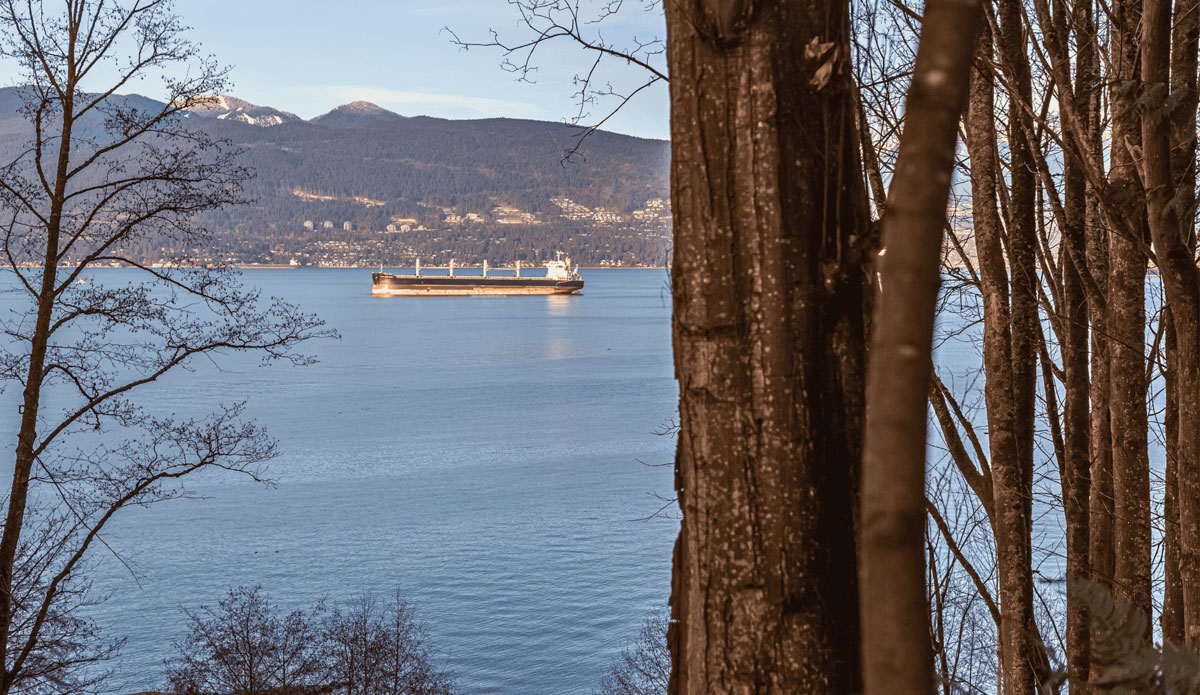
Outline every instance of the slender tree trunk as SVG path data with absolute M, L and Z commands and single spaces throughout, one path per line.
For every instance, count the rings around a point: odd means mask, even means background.
M 1089 540 L 1089 513 L 1091 493 L 1091 440 L 1089 356 L 1089 303 L 1086 295 L 1087 223 L 1088 219 L 1087 186 L 1082 164 L 1076 157 L 1066 157 L 1064 168 L 1064 203 L 1065 223 L 1062 235 L 1061 271 L 1063 278 L 1062 312 L 1063 316 L 1062 353 L 1064 377 L 1064 456 L 1061 481 L 1066 529 L 1066 571 L 1069 577 L 1090 579 Z M 1090 694 L 1090 622 L 1086 598 L 1068 590 L 1065 632 L 1066 661 L 1071 695 Z M 1076 56 L 1076 78 L 1074 84 L 1058 86 L 1063 90 L 1070 90 L 1076 118 L 1084 128 L 1090 120 L 1090 84 L 1083 84 L 1088 75 L 1091 43 L 1089 38 L 1079 38 Z M 1054 2 L 1058 47 L 1066 47 L 1069 26 L 1066 2 Z M 1090 9 L 1087 2 L 1076 2 L 1071 19 L 1080 30 L 1090 22 Z
M 672 197 L 676 218 L 673 266 L 673 332 L 676 373 L 680 386 L 680 430 L 676 464 L 682 523 L 674 560 L 670 645 L 673 659 L 670 693 L 846 693 L 860 690 L 856 520 L 864 409 L 867 222 L 849 70 L 848 9 L 844 3 L 665 2 L 668 61 L 671 69 Z
M 925 540 L 925 549 L 928 559 L 929 592 L 928 604 L 931 608 L 931 614 L 928 621 L 934 658 L 940 679 L 940 688 L 943 695 L 952 695 L 953 679 L 950 669 L 950 663 L 946 648 L 945 602 L 945 590 L 940 581 L 934 543 Z M 869 659 L 866 653 L 864 644 L 864 660 Z M 871 676 L 865 673 L 865 679 L 869 680 Z
M 1091 384 L 1091 462 L 1090 466 L 1091 494 L 1089 501 L 1089 542 L 1088 551 L 1091 568 L 1091 581 L 1100 589 L 1112 591 L 1115 561 L 1112 535 L 1114 520 L 1113 497 L 1113 468 L 1110 403 L 1111 397 L 1111 384 L 1110 341 L 1107 330 L 1108 229 L 1100 220 L 1094 205 L 1089 205 L 1088 246 L 1089 266 L 1104 295 L 1097 297 L 1089 297 L 1089 313 L 1092 325 Z M 1096 641 L 1101 627 L 1094 623 L 1090 631 L 1089 643 Z
M 1090 184 L 1087 191 L 1086 229 L 1087 267 L 1097 288 L 1088 295 L 1088 308 L 1091 321 L 1091 377 L 1090 400 L 1091 408 L 1089 529 L 1088 557 L 1090 562 L 1092 583 L 1111 592 L 1115 562 L 1112 538 L 1114 512 L 1113 505 L 1110 354 L 1111 344 L 1108 328 L 1109 228 L 1100 211 L 1098 190 Z M 1087 12 L 1081 31 L 1077 31 L 1078 43 L 1076 89 L 1080 104 L 1087 103 L 1086 118 L 1081 117 L 1088 147 L 1095 152 L 1101 152 L 1101 96 L 1099 68 L 1099 47 L 1095 41 L 1096 31 L 1093 13 Z M 1093 641 L 1099 629 L 1097 624 L 1091 631 Z
M 1194 368 L 1195 357 L 1185 358 L 1184 366 L 1180 364 L 1180 349 L 1171 298 L 1168 293 L 1168 306 L 1164 308 L 1165 392 L 1166 459 L 1164 477 L 1164 598 L 1160 624 L 1165 640 L 1181 644 L 1187 640 L 1183 572 L 1193 575 L 1200 556 L 1195 547 L 1200 529 L 1192 526 L 1185 541 L 1180 524 L 1185 511 L 1191 523 L 1200 523 L 1193 511 L 1183 509 L 1180 503 L 1180 453 L 1183 446 L 1191 457 L 1197 454 L 1194 432 L 1186 434 L 1181 428 L 1180 415 L 1185 398 L 1196 399 L 1196 386 L 1180 382 L 1181 367 Z M 1180 101 L 1170 116 L 1170 173 L 1177 216 L 1177 243 L 1184 246 L 1187 255 L 1195 255 L 1194 206 L 1196 175 L 1195 157 L 1197 40 L 1200 17 L 1196 0 L 1179 0 L 1175 5 L 1176 19 L 1171 30 L 1170 90 Z M 1184 474 L 1193 495 L 1200 494 L 1200 472 L 1196 471 L 1197 460 L 1191 459 Z M 1191 542 L 1193 549 L 1189 567 L 1183 567 L 1181 560 L 1184 542 Z M 1161 264 L 1169 266 L 1178 261 L 1162 260 L 1180 250 L 1157 248 Z M 1200 585 L 1194 575 L 1189 580 L 1193 587 L 1193 605 L 1200 603 Z M 1144 67 L 1146 82 L 1153 75 L 1161 80 L 1161 65 L 1150 70 Z M 1144 32 L 1154 31 L 1154 40 L 1163 40 L 1161 27 L 1144 26 Z M 1160 227 L 1169 221 L 1161 218 L 1150 223 Z M 1148 205 L 1156 194 L 1148 190 Z M 1158 63 L 1163 57 L 1155 52 L 1153 59 Z M 1177 297 L 1176 302 L 1188 303 L 1187 298 Z M 1192 648 L 1200 646 L 1193 637 Z M 1192 422 L 1193 431 L 1200 423 Z M 1175 292 L 1187 291 L 1181 286 Z M 1190 622 L 1198 623 L 1195 615 Z
M 1110 41 L 1112 69 L 1110 100 L 1112 112 L 1111 167 L 1109 174 L 1110 207 L 1123 213 L 1129 224 L 1110 230 L 1110 271 L 1107 327 L 1110 337 L 1111 431 L 1112 435 L 1114 520 L 1113 530 L 1114 556 L 1113 594 L 1149 617 L 1152 613 L 1149 473 L 1145 369 L 1145 282 L 1147 259 L 1143 249 L 1145 206 L 1132 151 L 1141 145 L 1141 131 L 1137 108 L 1139 71 L 1137 29 L 1141 14 L 1140 0 L 1115 0 Z M 1146 640 L 1150 638 L 1148 622 Z
M 1011 422 L 1011 454 L 993 462 L 1000 527 L 996 531 L 999 591 L 1003 620 L 1005 695 L 1033 695 L 1036 685 L 1033 658 L 1034 619 L 1031 557 L 1033 442 L 1036 390 L 1036 342 L 1038 314 L 1037 306 L 1035 164 L 1028 134 L 1033 132 L 1025 107 L 1033 103 L 1030 70 L 1020 0 L 1001 0 L 998 6 L 1000 56 L 1010 82 L 1008 137 L 1010 158 L 1010 187 L 1008 220 L 1008 268 L 1011 274 L 1010 323 L 1011 327 L 1010 350 L 1006 358 L 1008 364 Z M 989 383 L 994 371 L 988 368 Z M 998 354 L 995 369 L 1000 367 Z
M 50 195 L 50 212 L 47 223 L 41 283 L 38 295 L 38 307 L 27 368 L 12 483 L 8 497 L 8 505 L 0 545 L 0 657 L 6 657 L 0 677 L 0 695 L 6 695 L 12 688 L 14 675 L 9 669 L 7 658 L 12 632 L 14 601 L 12 593 L 16 553 L 20 543 L 35 456 L 41 389 L 50 334 L 61 228 L 72 146 L 74 70 L 72 69 L 63 101 L 59 151 L 54 173 L 53 191 Z M 75 33 L 71 31 L 71 45 L 73 51 Z
M 985 393 L 994 499 L 993 531 L 996 537 L 998 562 L 1000 566 L 1000 592 L 1001 614 L 999 645 L 1003 691 L 1010 693 L 1023 682 L 1032 687 L 1032 651 L 1024 629 L 1025 618 L 1020 611 L 1023 604 L 1013 596 L 1014 576 L 1019 580 L 1022 566 L 1028 571 L 1029 563 L 1020 559 L 1021 538 L 1028 539 L 1021 489 L 1013 380 L 1013 355 L 1008 273 L 997 204 L 997 192 L 999 184 L 994 117 L 994 90 L 991 72 L 980 68 L 992 61 L 990 31 L 981 31 L 972 73 L 967 123 L 967 141 L 971 164 L 970 168 L 974 227 L 979 264 L 984 314 L 984 339 Z
M 1164 376 L 1164 408 L 1165 454 L 1163 510 L 1164 526 L 1163 538 L 1164 594 L 1160 623 L 1164 641 L 1169 643 L 1184 644 L 1185 635 L 1180 561 L 1181 545 L 1179 522 L 1180 517 L 1178 487 L 1179 411 L 1178 358 L 1177 337 L 1169 304 L 1163 309 L 1161 321 L 1165 322 L 1163 344 L 1166 368 Z
M 1088 578 L 1090 574 L 1088 551 L 1089 540 L 1090 456 L 1088 307 L 1082 274 L 1089 271 L 1075 260 L 1086 258 L 1086 182 L 1078 166 L 1068 161 L 1064 174 L 1065 183 L 1064 208 L 1067 221 L 1062 233 L 1063 254 L 1061 264 L 1063 278 L 1062 311 L 1064 323 L 1062 353 L 1064 375 L 1063 426 L 1064 454 L 1061 481 L 1066 529 L 1066 572 L 1073 577 Z M 1089 619 L 1084 598 L 1068 592 L 1065 634 L 1067 664 L 1071 695 L 1089 692 Z
M 1195 258 L 1197 244 L 1195 224 L 1196 220 L 1198 67 L 1200 56 L 1200 0 L 1177 0 L 1172 30 L 1170 90 L 1179 100 L 1171 116 L 1171 176 L 1175 189 L 1171 202 L 1178 214 L 1179 236 L 1185 246 L 1187 258 Z M 1200 356 L 1195 353 L 1183 358 L 1184 345 L 1176 342 L 1183 364 L 1178 364 L 1179 449 L 1187 446 L 1191 458 L 1185 471 L 1182 459 L 1177 461 L 1176 492 L 1178 502 L 1169 519 L 1177 521 L 1180 571 L 1179 591 L 1182 599 L 1184 639 L 1191 650 L 1200 651 L 1200 511 L 1195 504 L 1183 504 L 1183 500 L 1200 500 L 1200 384 L 1197 384 Z M 1193 331 L 1189 349 L 1200 352 L 1200 340 Z M 1200 330 L 1200 318 L 1197 318 L 1192 331 Z M 1200 299 L 1193 299 L 1192 304 L 1200 307 Z
M 1062 280 L 1063 441 L 1062 494 L 1064 520 L 1067 526 L 1067 576 L 1091 580 L 1091 562 L 1088 556 L 1092 486 L 1091 459 L 1090 364 L 1091 346 L 1087 328 L 1090 314 L 1084 277 L 1091 270 L 1087 268 L 1087 182 L 1081 162 L 1075 157 L 1067 157 L 1063 169 L 1063 210 L 1066 220 L 1062 233 Z M 1066 623 L 1067 675 L 1071 695 L 1091 694 L 1091 620 L 1087 610 L 1087 599 L 1068 590 Z M 1091 19 L 1091 9 L 1085 1 L 1075 3 L 1072 20 L 1076 28 L 1075 83 L 1059 87 L 1070 92 L 1076 118 L 1083 129 L 1091 120 L 1091 84 L 1086 83 L 1091 60 L 1092 39 L 1082 34 Z M 1054 4 L 1058 48 L 1066 48 L 1069 29 L 1067 3 L 1059 1 Z M 1091 143 L 1079 143 L 1079 151 L 1085 151 Z M 1069 56 L 1062 55 L 1060 59 L 1065 63 Z
M 874 205 L 877 217 L 881 217 L 885 214 L 886 202 L 886 192 L 881 171 L 869 128 L 865 108 L 861 100 L 861 91 L 855 88 L 855 106 L 860 144 L 867 183 L 865 187 L 869 194 Z
M 1171 42 L 1172 14 L 1170 0 L 1144 0 L 1141 31 L 1141 59 L 1143 99 L 1142 137 L 1147 216 L 1174 329 L 1174 348 L 1171 352 L 1172 382 L 1168 398 L 1174 397 L 1177 408 L 1175 462 L 1168 461 L 1167 500 L 1171 502 L 1167 525 L 1167 549 L 1179 548 L 1178 578 L 1168 576 L 1167 596 L 1178 591 L 1169 581 L 1176 580 L 1182 600 L 1184 634 L 1189 647 L 1200 647 L 1200 538 L 1200 516 L 1196 502 L 1200 497 L 1200 355 L 1200 279 L 1190 242 L 1195 181 L 1194 146 L 1196 119 L 1195 80 L 1196 56 L 1179 56 L 1178 51 L 1196 51 L 1195 31 L 1197 7 L 1195 1 L 1181 3 L 1175 41 Z M 1172 112 L 1168 97 L 1171 90 L 1187 102 Z M 1178 63 L 1172 65 L 1172 42 Z M 1181 118 L 1178 114 L 1186 110 L 1192 113 Z M 1164 626 L 1169 619 L 1164 610 Z
M 914 73 L 905 108 L 906 121 L 882 227 L 886 256 L 880 270 L 881 291 L 873 320 L 868 377 L 868 403 L 863 472 L 863 500 L 860 598 L 865 692 L 870 695 L 898 692 L 929 693 L 934 691 L 934 667 L 927 640 L 913 638 L 927 629 L 929 611 L 924 565 L 926 425 L 933 329 L 940 281 L 940 260 L 947 201 L 954 166 L 958 124 L 967 93 L 980 8 L 975 0 L 929 0 L 925 6 Z

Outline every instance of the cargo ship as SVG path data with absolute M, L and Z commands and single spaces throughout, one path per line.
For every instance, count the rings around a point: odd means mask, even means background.
M 547 262 L 545 276 L 522 276 L 519 260 L 513 275 L 489 276 L 489 265 L 484 261 L 482 276 L 456 276 L 454 260 L 450 261 L 448 275 L 422 275 L 419 259 L 413 275 L 396 275 L 380 271 L 372 275 L 373 283 L 372 292 L 373 296 L 486 296 L 509 295 L 567 295 L 579 293 L 585 284 L 576 269 L 572 269 L 570 258 L 563 259 L 559 253 L 558 258 Z

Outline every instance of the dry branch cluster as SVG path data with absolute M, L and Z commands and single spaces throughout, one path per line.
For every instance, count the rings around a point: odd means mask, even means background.
M 99 598 L 89 592 L 87 561 L 105 544 L 104 528 L 122 510 L 190 495 L 188 480 L 201 471 L 228 471 L 263 481 L 263 464 L 275 455 L 275 441 L 246 417 L 241 403 L 208 404 L 184 414 L 149 412 L 138 404 L 139 393 L 171 372 L 237 352 L 299 366 L 311 360 L 296 349 L 308 339 L 332 335 L 319 320 L 280 300 L 261 298 L 225 268 L 187 268 L 182 256 L 173 267 L 147 268 L 126 252 L 141 240 L 169 239 L 179 248 L 204 248 L 211 239 L 194 221 L 195 214 L 240 202 L 247 171 L 237 163 L 238 149 L 185 127 L 182 112 L 225 87 L 227 73 L 184 37 L 185 28 L 167 0 L 29 2 L 2 0 L 0 4 L 0 54 L 20 69 L 15 77 L 28 126 L 26 146 L 12 161 L 0 162 L 0 258 L 5 273 L 6 311 L 0 318 L 0 374 L 5 388 L 20 389 L 19 430 L 0 546 L 0 693 L 81 693 L 104 689 L 105 666 L 121 644 L 103 641 L 82 610 Z M 166 104 L 123 95 L 144 80 L 159 83 Z M 118 265 L 130 271 L 116 280 L 88 275 L 88 268 Z
M 1194 554 L 1200 541 L 1200 441 L 1196 253 L 1196 98 L 1198 7 L 1192 0 L 1002 1 L 983 5 L 986 21 L 976 43 L 968 107 L 959 129 L 962 145 L 944 245 L 943 338 L 957 343 L 956 354 L 978 350 L 979 363 L 942 366 L 929 394 L 941 454 L 927 483 L 927 578 L 931 640 L 943 692 L 1193 692 L 1197 686 L 1193 655 L 1200 645 L 1200 586 Z M 865 181 L 882 181 L 901 174 L 890 166 L 897 134 L 914 123 L 896 106 L 909 74 L 916 35 L 927 31 L 921 6 L 856 4 L 861 129 L 871 134 Z
M 328 610 L 322 602 L 307 610 L 299 609 L 285 614 L 256 587 L 235 587 L 215 606 L 187 612 L 190 628 L 185 638 L 176 643 L 177 656 L 166 662 L 169 692 L 175 695 L 208 695 L 219 692 L 252 695 L 449 695 L 454 691 L 449 675 L 435 666 L 428 650 L 424 628 L 414 620 L 412 609 L 398 597 L 385 605 L 366 595 L 347 609 Z

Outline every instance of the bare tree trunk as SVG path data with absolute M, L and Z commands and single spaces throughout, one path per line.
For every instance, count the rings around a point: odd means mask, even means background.
M 929 389 L 932 336 L 940 279 L 940 260 L 947 201 L 954 166 L 958 124 L 967 93 L 980 8 L 975 0 L 930 0 L 925 6 L 917 58 L 905 108 L 906 122 L 883 223 L 884 258 L 880 272 L 881 291 L 873 318 L 868 381 L 868 403 L 863 470 L 862 533 L 860 602 L 865 693 L 873 695 L 896 692 L 933 693 L 934 670 L 928 640 L 914 639 L 929 623 L 929 603 L 925 588 L 925 505 L 926 399 Z
M 1145 209 L 1132 151 L 1141 145 L 1141 132 L 1137 109 L 1139 69 L 1137 29 L 1141 13 L 1140 0 L 1115 0 L 1110 41 L 1112 69 L 1110 96 L 1112 123 L 1108 206 L 1123 213 L 1129 224 L 1110 230 L 1110 272 L 1107 327 L 1110 337 L 1111 430 L 1112 434 L 1114 519 L 1114 594 L 1149 617 L 1151 613 L 1151 582 L 1150 509 L 1145 368 L 1145 281 L 1147 261 L 1143 246 Z M 1150 639 L 1148 622 L 1146 639 Z
M 974 226 L 979 264 L 984 315 L 984 340 L 985 392 L 994 498 L 993 531 L 996 537 L 998 562 L 1001 568 L 1000 593 L 1001 613 L 999 645 L 1003 691 L 1009 693 L 1022 682 L 1032 683 L 1032 653 L 1024 636 L 1024 618 L 1019 614 L 1020 602 L 1011 599 L 1011 578 L 1030 565 L 1017 557 L 1022 536 L 1027 537 L 1021 493 L 1013 386 L 1012 329 L 1009 299 L 1009 280 L 997 203 L 997 193 L 999 184 L 994 117 L 994 92 L 992 75 L 984 66 L 992 61 L 991 35 L 986 29 L 981 31 L 972 73 L 966 133 L 971 165 L 970 169 Z
M 931 608 L 931 614 L 928 621 L 934 660 L 938 671 L 942 695 L 952 695 L 953 684 L 946 642 L 946 624 L 945 616 L 946 610 L 945 592 L 940 578 L 934 544 L 926 539 L 925 549 L 928 559 L 928 604 Z M 868 673 L 869 667 L 864 667 L 865 688 L 870 692 L 870 680 L 872 676 Z M 867 650 L 866 639 L 864 639 L 864 663 L 871 659 Z M 929 679 L 931 686 L 936 679 L 931 676 Z M 962 649 L 961 640 L 958 648 Z
M 1005 695 L 1033 695 L 1036 685 L 1033 658 L 1034 617 L 1031 560 L 1033 445 L 1037 356 L 1036 341 L 1038 314 L 1037 306 L 1035 164 L 1029 134 L 1033 132 L 1025 108 L 1032 103 L 1032 88 L 1020 0 L 1002 0 L 998 5 L 1000 57 L 1010 84 L 1008 123 L 1011 180 L 1007 223 L 1008 239 L 1008 267 L 1011 277 L 1009 353 L 1001 356 L 1002 342 L 995 342 L 991 349 L 997 353 L 989 365 L 986 353 L 989 347 L 985 336 L 985 360 L 989 386 L 994 373 L 1004 369 L 1010 376 L 996 386 L 1008 390 L 1008 398 L 999 398 L 1011 414 L 1002 418 L 1011 430 L 1009 450 L 993 460 L 999 526 L 995 530 L 1004 650 Z M 993 408 L 989 400 L 989 419 Z
M 1087 219 L 1086 223 L 1087 267 L 1097 288 L 1087 296 L 1091 324 L 1091 405 L 1089 531 L 1088 553 L 1092 581 L 1101 588 L 1111 591 L 1115 564 L 1112 535 L 1114 514 L 1113 504 L 1110 355 L 1112 350 L 1108 328 L 1109 264 L 1109 227 L 1100 211 L 1099 194 L 1095 185 L 1089 185 L 1087 193 Z M 1080 104 L 1087 103 L 1087 119 L 1081 118 L 1092 151 L 1101 152 L 1101 96 L 1099 66 L 1099 47 L 1095 41 L 1096 26 L 1092 14 L 1088 12 L 1081 33 L 1085 38 L 1078 43 L 1076 86 Z M 1096 636 L 1099 626 L 1095 625 L 1091 631 L 1092 638 Z
M 1197 546 L 1200 529 L 1193 525 L 1184 539 L 1181 522 L 1185 512 L 1191 524 L 1200 523 L 1194 510 L 1185 510 L 1180 503 L 1180 453 L 1183 446 L 1192 457 L 1197 454 L 1194 430 L 1200 423 L 1190 422 L 1193 432 L 1186 434 L 1181 428 L 1180 415 L 1186 398 L 1197 399 L 1196 386 L 1180 382 L 1182 367 L 1194 368 L 1195 357 L 1186 358 L 1182 366 L 1172 297 L 1168 294 L 1168 305 L 1163 311 L 1166 372 L 1165 379 L 1165 441 L 1166 457 L 1164 479 L 1164 598 L 1160 624 L 1165 640 L 1181 644 L 1188 640 L 1185 612 L 1184 573 L 1188 571 L 1193 589 L 1193 605 L 1200 604 L 1200 584 L 1193 568 L 1200 558 Z M 1194 215 L 1195 193 L 1197 32 L 1200 28 L 1200 8 L 1195 0 L 1179 0 L 1175 7 L 1176 19 L 1171 30 L 1170 91 L 1180 99 L 1170 117 L 1170 174 L 1178 220 L 1178 241 L 1164 239 L 1172 244 L 1181 243 L 1189 256 L 1195 252 Z M 1198 462 L 1192 458 L 1182 473 L 1194 496 L 1200 493 L 1200 473 L 1195 468 Z M 1167 260 L 1163 257 L 1179 253 L 1179 249 L 1158 249 L 1157 253 L 1161 265 L 1176 265 L 1178 261 Z M 1190 543 L 1193 547 L 1189 567 L 1182 565 L 1183 543 Z M 1165 41 L 1161 27 L 1144 26 L 1144 32 L 1154 31 L 1154 40 Z M 1161 80 L 1161 65 L 1146 72 L 1143 78 L 1149 83 L 1151 74 Z M 1151 219 L 1152 236 L 1155 225 L 1169 224 L 1169 220 Z M 1197 639 L 1191 638 L 1190 645 L 1197 649 Z M 1162 61 L 1162 56 L 1155 53 L 1154 62 Z M 1148 202 L 1157 194 L 1148 191 Z M 1193 615 L 1190 623 L 1197 624 L 1199 619 Z M 1190 301 L 1179 296 L 1185 307 Z M 1155 177 L 1161 177 L 1161 171 L 1155 171 Z M 1196 319 L 1188 322 L 1196 327 Z
M 876 152 L 872 141 L 865 109 L 861 100 L 861 92 L 855 89 L 855 106 L 862 158 L 868 184 L 866 188 L 874 205 L 876 215 L 879 219 L 885 214 L 886 202 L 886 191 Z
M 42 384 L 49 341 L 52 312 L 54 308 L 60 233 L 67 185 L 74 120 L 73 95 L 76 86 L 73 68 L 64 91 L 60 140 L 46 233 L 45 251 L 35 327 L 30 340 L 30 354 L 25 384 L 13 475 L 3 533 L 0 539 L 0 656 L 7 655 L 13 626 L 14 600 L 13 596 L 14 566 L 24 522 L 34 461 Z M 16 675 L 6 664 L 0 679 L 0 694 L 7 694 L 12 687 Z M 74 48 L 76 30 L 69 31 L 71 52 Z
M 1145 102 L 1142 123 L 1143 164 L 1149 225 L 1173 323 L 1175 342 L 1171 363 L 1173 387 L 1167 396 L 1176 398 L 1178 423 L 1174 462 L 1168 461 L 1168 485 L 1178 484 L 1178 499 L 1168 486 L 1169 516 L 1175 513 L 1176 499 L 1181 502 L 1178 519 L 1167 516 L 1167 549 L 1179 548 L 1178 566 L 1186 640 L 1189 646 L 1200 647 L 1200 538 L 1200 512 L 1195 508 L 1200 495 L 1200 368 L 1200 279 L 1189 240 L 1192 232 L 1191 202 L 1195 184 L 1194 145 L 1196 118 L 1195 82 L 1196 56 L 1179 56 L 1178 51 L 1196 51 L 1194 27 L 1189 37 L 1187 25 L 1195 26 L 1196 2 L 1182 3 L 1174 49 L 1178 63 L 1172 66 L 1172 11 L 1170 0 L 1145 0 L 1143 6 L 1141 45 L 1142 92 Z M 1177 112 L 1190 111 L 1190 117 L 1173 114 L 1168 99 L 1172 90 L 1188 103 L 1175 107 Z M 1168 597 L 1176 590 L 1169 582 L 1166 590 Z M 1173 156 L 1173 146 L 1182 152 Z
M 673 562 L 670 693 L 845 693 L 860 690 L 856 523 L 863 418 L 868 229 L 849 70 L 848 7 L 839 3 L 665 2 L 671 99 L 672 196 L 675 219 L 673 274 L 675 372 L 680 384 L 680 430 L 676 464 L 682 525 Z
M 1177 338 L 1170 306 L 1164 307 L 1161 320 L 1165 323 L 1163 343 L 1166 368 L 1164 376 L 1164 440 L 1165 457 L 1163 510 L 1164 526 L 1163 537 L 1164 595 L 1160 623 L 1165 643 L 1184 644 L 1185 635 L 1180 561 L 1181 543 L 1179 521 L 1180 517 L 1178 489 L 1179 409 L 1178 361 Z
M 1091 574 L 1088 553 L 1089 538 L 1090 456 L 1088 307 L 1083 279 L 1087 267 L 1080 267 L 1076 259 L 1086 258 L 1086 183 L 1078 167 L 1068 164 L 1064 171 L 1067 224 L 1062 233 L 1063 317 L 1065 339 L 1062 346 L 1064 377 L 1064 459 L 1061 480 L 1066 528 L 1066 570 L 1069 575 L 1086 579 Z M 1088 692 L 1089 626 L 1086 604 L 1081 598 L 1068 593 L 1065 636 L 1069 675 L 1072 695 Z
M 1197 148 L 1198 62 L 1200 58 L 1200 3 L 1196 0 L 1176 0 L 1173 25 L 1170 74 L 1170 91 L 1179 98 L 1171 117 L 1171 178 L 1176 187 L 1171 203 L 1178 212 L 1179 237 L 1184 243 L 1189 258 L 1194 258 L 1197 246 L 1195 224 L 1196 220 Z M 1178 503 L 1169 520 L 1177 523 L 1184 639 L 1191 649 L 1200 651 L 1200 511 L 1195 504 Z M 1178 501 L 1200 499 L 1200 387 L 1195 380 L 1185 383 L 1187 369 L 1199 369 L 1200 356 L 1193 354 L 1185 359 L 1186 365 L 1178 366 L 1179 448 L 1183 448 L 1186 437 L 1191 458 L 1185 471 L 1182 460 L 1177 461 L 1176 493 Z M 1197 337 L 1191 344 L 1192 350 L 1200 350 Z M 1196 318 L 1193 331 L 1200 330 L 1200 318 Z M 1176 343 L 1177 351 L 1185 349 L 1182 344 Z M 1200 299 L 1195 299 L 1192 304 L 1200 306 Z M 1174 327 L 1178 336 L 1179 326 Z
M 1090 579 L 1089 542 L 1089 510 L 1091 491 L 1091 427 L 1089 401 L 1089 307 L 1084 279 L 1086 273 L 1088 208 L 1086 178 L 1081 163 L 1075 157 L 1066 157 L 1064 168 L 1064 203 L 1065 223 L 1062 233 L 1061 271 L 1063 278 L 1062 312 L 1064 325 L 1062 351 L 1064 378 L 1064 456 L 1061 481 L 1066 529 L 1066 571 L 1069 576 Z M 1065 640 L 1070 695 L 1090 694 L 1090 621 L 1085 598 L 1069 591 L 1067 597 Z M 1071 89 L 1076 117 L 1084 124 L 1090 121 L 1089 85 L 1079 89 L 1087 75 L 1091 39 L 1079 38 L 1076 56 L 1076 79 L 1074 85 L 1060 85 L 1060 89 Z M 1067 46 L 1068 14 L 1065 1 L 1054 3 L 1058 46 Z M 1088 2 L 1077 2 L 1072 19 L 1081 30 L 1091 20 Z

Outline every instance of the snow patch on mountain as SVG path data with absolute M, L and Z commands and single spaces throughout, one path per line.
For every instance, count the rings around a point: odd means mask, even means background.
M 269 107 L 256 105 L 228 95 L 213 95 L 200 104 L 190 109 L 191 113 L 199 116 L 227 120 L 239 121 L 254 126 L 269 127 L 292 121 L 303 120 L 294 114 Z

